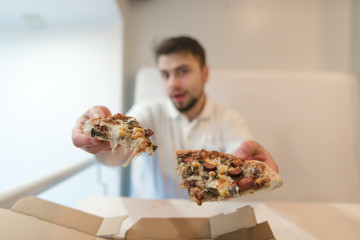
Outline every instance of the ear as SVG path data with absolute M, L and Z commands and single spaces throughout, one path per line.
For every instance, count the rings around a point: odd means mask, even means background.
M 204 83 L 208 82 L 209 78 L 209 69 L 208 65 L 204 65 L 203 70 L 202 69 L 204 78 Z

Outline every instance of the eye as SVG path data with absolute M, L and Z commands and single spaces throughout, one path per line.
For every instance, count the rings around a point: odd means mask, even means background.
M 161 72 L 161 77 L 163 80 L 167 80 L 169 78 L 169 74 L 166 72 Z
M 181 76 L 185 75 L 190 71 L 186 68 L 181 68 L 180 70 L 179 68 L 178 75 Z

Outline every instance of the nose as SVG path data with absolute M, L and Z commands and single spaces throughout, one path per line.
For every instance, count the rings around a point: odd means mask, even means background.
M 174 89 L 179 88 L 180 88 L 181 85 L 180 82 L 179 78 L 174 74 L 172 75 L 171 75 L 168 82 L 170 87 Z

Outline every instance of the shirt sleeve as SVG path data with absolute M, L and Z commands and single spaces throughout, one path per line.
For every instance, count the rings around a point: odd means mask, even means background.
M 246 140 L 253 140 L 253 135 L 246 120 L 242 115 L 235 111 L 230 109 L 224 109 L 223 115 L 223 139 L 225 151 L 227 153 L 234 154 L 242 142 Z

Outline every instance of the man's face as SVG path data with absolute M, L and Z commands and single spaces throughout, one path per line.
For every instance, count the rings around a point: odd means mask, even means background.
M 195 105 L 202 96 L 204 92 L 204 84 L 208 79 L 208 70 L 206 66 L 201 69 L 199 62 L 192 54 L 176 53 L 165 55 L 160 55 L 158 59 L 158 67 L 161 73 L 165 90 L 177 109 L 181 112 L 187 112 Z

